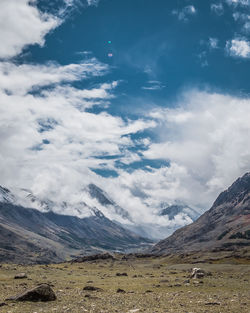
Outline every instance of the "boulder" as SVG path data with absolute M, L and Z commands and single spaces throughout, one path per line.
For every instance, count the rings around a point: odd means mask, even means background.
M 25 273 L 19 273 L 15 275 L 14 279 L 23 279 L 27 278 L 27 274 Z
M 195 279 L 200 279 L 204 277 L 205 275 L 205 271 L 199 268 L 193 268 L 192 271 L 190 278 Z
M 46 284 L 41 284 L 32 289 L 26 291 L 16 296 L 11 297 L 5 300 L 24 301 L 30 301 L 34 302 L 41 301 L 45 302 L 48 301 L 52 301 L 56 300 L 56 296 L 54 292 L 50 286 Z

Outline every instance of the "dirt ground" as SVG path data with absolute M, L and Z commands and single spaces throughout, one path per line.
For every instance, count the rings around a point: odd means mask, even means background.
M 17 313 L 35 313 L 46 312 L 50 313 L 77 312 L 130 313 L 143 312 L 154 313 L 158 312 L 191 313 L 211 312 L 216 313 L 250 313 L 250 265 L 246 264 L 170 264 L 167 258 L 145 258 L 145 259 L 123 260 L 103 260 L 72 264 L 68 263 L 48 265 L 38 265 L 28 266 L 3 264 L 0 268 L 0 308 L 0 312 Z M 57 300 L 50 302 L 20 302 L 6 301 L 5 299 L 42 283 L 48 283 L 56 293 Z M 207 272 L 211 272 L 211 276 L 206 276 L 201 279 L 190 279 L 190 270 L 194 267 L 200 267 Z M 24 271 L 28 277 L 23 279 L 14 279 L 14 275 Z M 82 290 L 87 286 L 93 286 L 101 289 L 97 291 Z

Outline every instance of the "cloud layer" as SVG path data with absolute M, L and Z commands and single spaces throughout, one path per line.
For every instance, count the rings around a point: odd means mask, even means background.
M 1 40 L 0 53 L 0 58 L 8 58 L 19 54 L 26 45 L 36 44 L 43 45 L 44 43 L 44 36 L 49 32 L 60 24 L 60 20 L 56 17 L 49 14 L 42 13 L 37 9 L 35 0 L 29 1 L 31 0 L 1 0 L 0 5 L 0 36 Z

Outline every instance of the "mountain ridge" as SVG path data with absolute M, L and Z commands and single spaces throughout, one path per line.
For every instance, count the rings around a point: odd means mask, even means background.
M 191 252 L 210 250 L 216 251 L 225 250 L 237 250 L 243 247 L 248 249 L 250 245 L 248 235 L 250 231 L 250 173 L 246 173 L 245 175 L 239 178 L 226 190 L 221 193 L 217 198 L 210 209 L 202 215 L 193 223 L 177 230 L 169 237 L 156 244 L 151 250 L 152 253 L 159 254 L 165 254 Z
M 152 241 L 148 239 L 141 237 L 106 218 L 102 213 L 97 210 L 93 216 L 82 218 L 54 213 L 55 212 L 40 212 L 39 210 L 31 208 L 26 208 L 8 201 L 8 197 L 5 197 L 4 201 L 0 202 L 0 262 L 21 262 L 38 263 L 58 262 L 77 255 L 108 251 L 117 251 L 124 252 L 150 245 Z M 9 192 L 7 188 L 3 189 L 4 194 Z

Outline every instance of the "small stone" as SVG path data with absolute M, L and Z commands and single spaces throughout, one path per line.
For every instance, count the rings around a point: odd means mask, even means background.
M 19 273 L 15 275 L 14 279 L 26 279 L 27 278 L 27 274 L 25 273 Z
M 205 305 L 220 305 L 220 303 L 218 302 L 209 302 L 205 303 Z
M 125 273 L 116 273 L 116 276 L 128 276 L 128 274 L 124 272 Z
M 126 293 L 126 291 L 122 289 L 118 288 L 116 292 L 119 293 Z
M 91 286 L 85 286 L 83 289 L 83 290 L 88 291 L 102 291 L 102 289 L 97 287 Z

